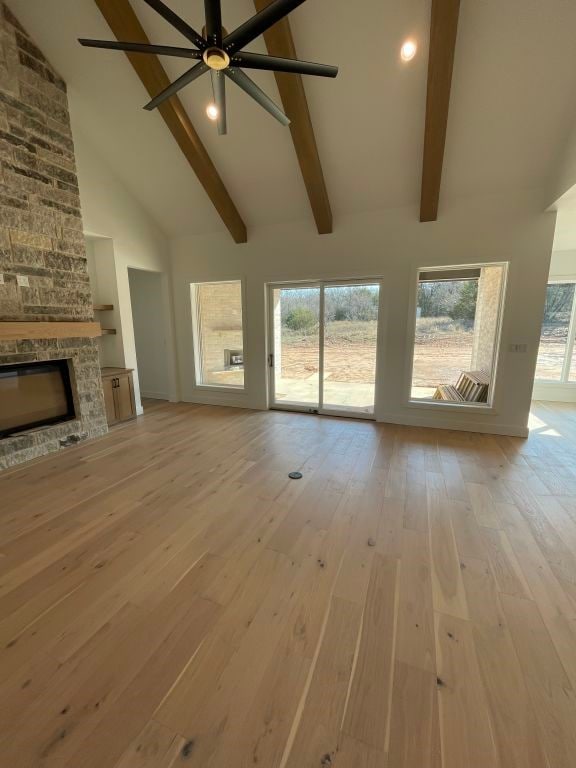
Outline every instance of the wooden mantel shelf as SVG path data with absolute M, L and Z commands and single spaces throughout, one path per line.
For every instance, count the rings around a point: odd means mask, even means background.
M 102 330 L 99 322 L 0 322 L 0 340 L 16 340 L 78 338 L 95 338 L 102 336 Z

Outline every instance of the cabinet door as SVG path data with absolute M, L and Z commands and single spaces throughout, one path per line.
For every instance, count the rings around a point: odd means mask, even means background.
M 116 386 L 115 390 L 117 413 L 117 417 L 119 421 L 129 420 L 135 416 L 135 411 L 131 375 L 124 375 L 116 378 Z
M 108 425 L 112 425 L 118 422 L 118 418 L 116 412 L 116 408 L 114 392 L 115 392 L 114 383 L 115 379 L 107 377 L 102 379 L 104 396 L 106 413 Z

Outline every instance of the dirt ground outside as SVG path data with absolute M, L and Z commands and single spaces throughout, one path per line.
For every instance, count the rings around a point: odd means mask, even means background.
M 327 381 L 369 383 L 374 381 L 375 371 L 376 323 L 343 321 L 330 323 L 325 348 L 325 377 Z M 465 331 L 431 338 L 429 333 L 417 336 L 415 348 L 413 385 L 421 387 L 434 387 L 440 384 L 455 383 L 461 371 L 470 369 L 473 332 Z M 306 379 L 318 373 L 318 357 L 319 353 L 318 330 L 314 329 L 308 334 L 296 333 L 283 328 L 282 337 L 282 377 L 289 379 Z
M 561 377 L 566 349 L 566 341 L 543 338 L 540 343 L 536 373 L 536 379 L 556 381 L 560 381 Z M 572 360 L 570 375 L 570 381 L 576 381 L 576 352 Z
M 453 323 L 443 318 L 438 318 L 436 323 L 427 322 L 419 324 L 414 351 L 413 387 L 434 388 L 441 384 L 455 384 L 461 372 L 471 369 L 473 331 L 455 328 Z M 376 325 L 372 322 L 341 321 L 329 323 L 325 349 L 325 377 L 327 381 L 357 383 L 373 383 L 375 372 Z M 289 379 L 306 379 L 318 373 L 319 340 L 317 326 L 308 333 L 296 332 L 282 328 L 282 377 Z M 538 359 L 537 378 L 559 380 L 565 351 L 565 340 L 551 335 L 542 337 Z M 571 376 L 576 380 L 576 354 Z

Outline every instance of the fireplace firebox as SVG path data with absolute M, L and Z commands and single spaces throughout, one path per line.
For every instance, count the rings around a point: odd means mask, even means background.
M 73 420 L 76 416 L 72 386 L 69 359 L 0 365 L 0 439 L 23 431 Z

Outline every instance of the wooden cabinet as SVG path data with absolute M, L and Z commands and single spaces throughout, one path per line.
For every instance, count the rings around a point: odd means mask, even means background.
M 116 415 L 115 395 L 114 397 L 115 388 L 114 379 L 111 377 L 103 377 L 102 379 L 107 421 L 109 426 L 110 426 L 118 422 Z
M 135 418 L 136 413 L 132 373 L 132 369 L 112 368 L 101 368 L 107 420 L 109 426 Z

